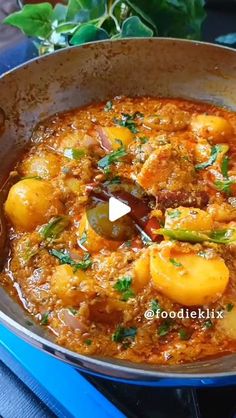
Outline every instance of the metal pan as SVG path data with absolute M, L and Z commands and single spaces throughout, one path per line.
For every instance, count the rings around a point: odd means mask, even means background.
M 117 95 L 140 96 L 165 96 L 187 98 L 210 102 L 236 110 L 236 52 L 231 49 L 204 43 L 163 38 L 161 39 L 137 39 L 99 42 L 79 47 L 75 47 L 33 60 L 0 77 L 0 105 L 1 111 L 0 126 L 0 182 L 2 182 L 13 163 L 19 156 L 22 149 L 29 140 L 32 130 L 38 121 L 50 115 L 94 102 L 108 99 Z M 236 354 L 202 362 L 173 366 L 153 366 L 120 361 L 112 359 L 104 359 L 79 355 L 55 344 L 52 335 L 47 334 L 40 326 L 29 327 L 25 311 L 6 294 L 4 290 L 0 288 L 0 321 L 17 334 L 31 343 L 82 370 L 112 378 L 141 384 L 161 386 L 166 385 L 186 386 L 190 385 L 222 385 L 236 383 Z

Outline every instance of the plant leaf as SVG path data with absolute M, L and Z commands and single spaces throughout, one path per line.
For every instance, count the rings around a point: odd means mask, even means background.
M 205 0 L 150 0 L 127 0 L 128 3 L 133 9 L 137 13 L 147 22 L 154 25 L 155 31 L 157 33 L 161 36 L 172 36 L 193 39 L 200 39 L 201 35 L 201 25 L 206 16 L 205 9 L 204 11 Z
M 59 34 L 73 34 L 76 29 L 78 28 L 78 24 L 73 22 L 64 22 L 60 24 L 55 28 L 55 32 Z
M 80 26 L 78 30 L 75 32 L 70 41 L 71 46 L 72 45 L 80 45 L 89 42 L 99 40 L 109 39 L 109 36 L 108 34 L 104 29 L 98 28 L 94 25 L 90 24 L 85 24 L 81 26 Z
M 68 7 L 67 16 L 67 20 L 71 20 L 76 19 L 77 22 L 81 22 L 81 23 L 94 19 L 101 17 L 105 13 L 106 9 L 106 1 L 104 0 L 69 0 Z
M 58 237 L 65 229 L 69 224 L 69 217 L 67 216 L 61 216 L 56 218 L 40 229 L 40 233 L 43 237 L 45 239 L 54 239 Z
M 53 13 L 53 9 L 51 3 L 40 3 L 33 5 L 25 5 L 22 10 L 14 13 L 6 17 L 3 22 L 10 25 L 18 28 L 25 34 L 29 36 L 33 36 L 42 38 L 47 39 L 52 31 Z
M 67 6 L 59 3 L 57 3 L 54 8 L 53 10 L 53 14 L 52 19 L 53 21 L 57 20 L 55 21 L 61 22 L 66 20 L 67 10 Z
M 124 21 L 122 26 L 121 35 L 122 38 L 135 37 L 152 37 L 154 32 L 149 27 L 144 24 L 138 16 L 131 16 Z
M 220 36 L 215 39 L 216 41 L 216 42 L 224 44 L 232 45 L 236 43 L 236 33 L 231 33 L 224 35 Z

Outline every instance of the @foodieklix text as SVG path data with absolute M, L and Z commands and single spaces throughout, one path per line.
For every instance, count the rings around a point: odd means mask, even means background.
M 144 314 L 144 316 L 147 320 L 151 320 L 156 318 L 160 318 L 164 319 L 168 318 L 175 319 L 173 318 L 184 319 L 223 319 L 224 317 L 224 311 L 222 310 L 217 311 L 219 310 L 209 309 L 209 308 L 202 310 L 204 309 L 199 308 L 195 310 L 193 310 L 181 308 L 180 310 L 176 311 L 172 311 L 166 312 L 168 311 L 157 309 L 159 310 L 155 311 L 151 309 L 146 310 Z

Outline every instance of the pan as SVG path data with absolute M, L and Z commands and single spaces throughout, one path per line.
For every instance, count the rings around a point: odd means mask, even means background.
M 97 42 L 63 50 L 31 61 L 3 75 L 0 79 L 0 181 L 2 185 L 9 171 L 30 139 L 33 128 L 39 121 L 53 114 L 89 104 L 93 102 L 104 101 L 118 95 L 135 96 L 178 97 L 209 102 L 236 111 L 236 52 L 232 49 L 204 43 L 173 39 L 138 39 Z M 55 344 L 53 337 L 38 325 L 29 326 L 27 314 L 4 290 L 0 288 L 0 322 L 9 328 L 16 334 L 30 343 L 81 370 L 112 379 L 134 383 L 155 386 L 179 386 L 224 385 L 236 383 L 236 354 L 190 364 L 153 366 L 144 364 L 135 364 L 109 358 L 88 357 L 68 350 Z M 3 259 L 4 247 L 2 244 L 1 253 Z M 1 233 L 5 234 L 3 224 Z M 1 194 L 2 202 L 5 197 Z

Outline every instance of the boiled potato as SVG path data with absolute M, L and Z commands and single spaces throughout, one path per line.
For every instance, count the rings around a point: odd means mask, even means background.
M 118 149 L 122 146 L 126 147 L 131 143 L 133 139 L 133 135 L 131 131 L 127 128 L 125 127 L 120 127 L 116 126 L 118 127 L 110 127 L 104 128 L 100 127 L 100 132 L 99 130 L 102 145 L 108 150 L 116 150 Z
M 59 158 L 55 154 L 47 152 L 45 152 L 38 155 L 33 155 L 29 157 L 24 161 L 22 165 L 22 169 L 24 176 L 38 176 L 44 179 L 49 179 L 55 177 L 59 174 L 60 169 Z
M 225 141 L 230 140 L 233 134 L 233 130 L 232 126 L 229 121 L 222 117 L 204 114 L 200 114 L 193 117 L 191 121 L 191 128 L 194 133 L 198 136 L 204 138 L 213 142 L 214 143 L 220 143 Z
M 219 320 L 217 326 L 218 330 L 219 330 L 225 335 L 229 338 L 232 339 L 236 340 L 236 310 L 235 305 L 232 310 L 230 312 L 224 311 L 224 318 Z
M 155 287 L 167 297 L 180 304 L 186 306 L 204 305 L 215 301 L 221 297 L 225 290 L 229 280 L 229 271 L 221 257 L 217 256 L 210 259 L 204 258 L 193 251 L 188 253 L 181 252 L 177 252 L 173 242 L 166 244 L 162 244 L 150 248 L 151 252 L 150 264 L 151 276 Z
M 139 291 L 145 287 L 145 285 L 149 282 L 150 278 L 150 252 L 148 248 L 135 262 L 134 265 L 134 275 L 133 279 L 132 286 L 135 291 Z
M 207 210 L 211 216 L 215 221 L 222 222 L 228 222 L 235 221 L 236 219 L 236 208 L 225 202 L 221 202 L 223 203 L 216 203 L 209 205 L 208 206 Z
M 97 252 L 104 248 L 110 249 L 114 250 L 118 248 L 122 242 L 129 239 L 133 232 L 133 227 L 132 223 L 128 217 L 124 217 L 114 222 L 109 222 L 109 207 L 108 203 L 104 203 L 97 206 L 93 208 L 88 210 L 83 216 L 80 223 L 78 235 L 80 240 L 84 237 L 86 237 L 83 246 L 90 252 Z
M 46 181 L 37 179 L 30 178 L 19 181 L 11 187 L 5 205 L 5 210 L 6 214 L 14 226 L 18 229 L 24 231 L 32 231 L 39 225 L 41 225 L 49 220 L 53 216 L 63 213 L 63 206 L 56 194 L 51 184 Z
M 197 163 L 203 163 L 209 160 L 209 159 L 211 155 L 212 148 L 208 141 L 207 140 L 203 138 L 199 138 L 196 144 L 195 151 L 195 158 Z
M 165 224 L 165 228 L 170 229 L 182 229 L 194 231 L 209 231 L 213 229 L 213 221 L 211 215 L 205 211 L 197 208 L 187 208 L 181 206 L 175 209 L 169 209 L 166 211 Z
M 56 267 L 52 275 L 51 280 L 51 289 L 53 294 L 54 294 L 63 301 L 65 305 L 75 306 L 84 300 L 92 296 L 94 293 L 93 289 L 91 285 L 91 279 L 87 277 L 86 273 L 81 270 L 77 270 L 75 273 L 70 265 L 63 264 Z

